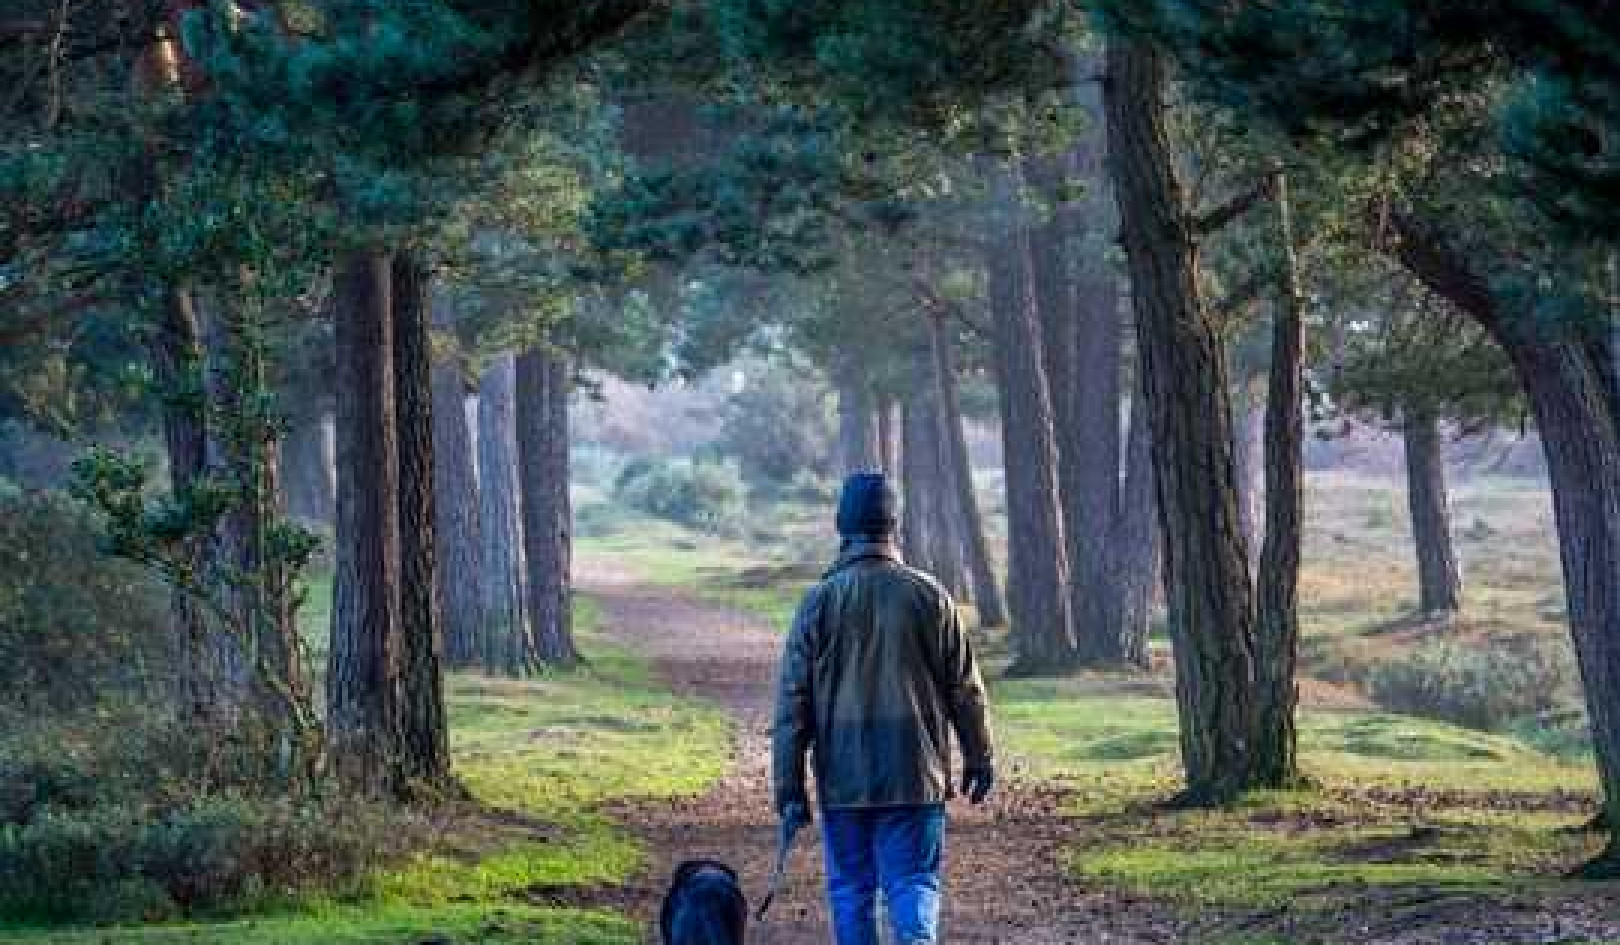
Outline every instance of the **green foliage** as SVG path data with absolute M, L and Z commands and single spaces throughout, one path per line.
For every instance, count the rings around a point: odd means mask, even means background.
M 856 3 L 822 0 L 710 0 L 709 13 L 723 50 L 749 74 L 779 76 L 790 89 L 829 93 L 860 114 L 935 120 L 953 112 L 962 102 L 999 92 L 1052 88 L 1067 67 L 1062 42 L 1064 6 L 1033 0 L 987 5 L 966 0 L 864 0 Z
M 833 419 L 824 383 L 807 366 L 792 363 L 760 364 L 757 369 L 745 370 L 744 388 L 728 397 L 722 408 L 716 446 L 721 453 L 735 459 L 745 480 L 753 487 L 779 492 L 829 474 L 833 439 Z
M 614 495 L 617 500 L 635 509 L 709 533 L 727 533 L 739 528 L 745 511 L 745 488 L 737 468 L 730 463 L 642 458 L 627 463 L 614 483 Z
M 160 813 L 114 805 L 71 811 L 44 810 L 22 824 L 0 824 L 0 914 L 13 919 L 102 922 L 174 918 L 217 910 L 248 908 L 315 886 L 335 893 L 356 892 L 383 852 L 400 837 L 398 823 L 385 827 L 363 807 L 334 808 L 227 796 L 203 797 Z
M 1614 12 L 1609 4 L 1544 3 L 1539 0 L 1493 0 L 1464 4 L 1435 0 L 1409 2 L 1328 2 L 1297 0 L 1234 7 L 1216 0 L 1112 0 L 1101 5 L 1109 28 L 1158 42 L 1178 56 L 1198 93 L 1236 107 L 1252 119 L 1280 127 L 1299 140 L 1318 133 L 1341 145 L 1383 144 L 1421 126 L 1414 120 L 1478 97 L 1499 97 L 1499 106 L 1480 111 L 1483 144 L 1505 157 L 1508 172 L 1486 186 L 1530 201 L 1577 242 L 1587 237 L 1610 243 L 1620 237 L 1620 217 L 1613 197 L 1620 180 L 1615 128 L 1620 127 L 1620 69 L 1611 53 L 1617 40 Z
M 168 602 L 160 587 L 138 568 L 98 554 L 96 525 L 82 509 L 60 494 L 0 491 L 0 693 L 0 712 L 27 714 L 82 710 L 110 700 L 163 691 L 172 671 Z
M 262 759 L 243 731 L 175 718 L 169 709 L 105 702 L 101 705 L 13 723 L 0 740 L 0 919 L 60 922 L 146 920 L 265 906 L 303 889 L 358 892 L 365 876 L 416 836 L 416 827 L 385 809 L 312 797 L 297 799 L 265 791 Z
M 1500 729 L 1519 718 L 1550 712 L 1562 704 L 1561 695 L 1574 676 L 1572 662 L 1566 646 L 1551 645 L 1532 637 L 1486 645 L 1439 641 L 1421 646 L 1404 659 L 1375 665 L 1369 674 L 1368 687 L 1373 699 L 1393 710 L 1438 718 L 1480 729 Z

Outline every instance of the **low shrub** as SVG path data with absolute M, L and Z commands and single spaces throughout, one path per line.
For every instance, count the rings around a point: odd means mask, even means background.
M 1368 670 L 1368 690 L 1373 699 L 1387 709 L 1436 718 L 1483 730 L 1502 729 L 1515 720 L 1559 709 L 1567 697 L 1567 688 L 1574 677 L 1572 660 L 1566 648 L 1554 641 L 1536 636 L 1479 643 L 1437 641 L 1424 644 L 1403 659 L 1381 662 Z
M 317 886 L 325 893 L 342 896 L 362 892 L 366 876 L 398 842 L 398 826 L 381 824 L 376 815 L 359 808 L 342 810 L 326 805 L 224 795 L 197 798 L 163 811 L 118 804 L 75 810 L 43 809 L 26 823 L 0 825 L 0 916 L 22 921 L 150 921 L 248 909 Z
M 626 505 L 646 513 L 710 533 L 734 533 L 742 523 L 745 510 L 745 488 L 736 467 L 730 463 L 642 458 L 628 462 L 614 483 L 614 497 Z
M 1588 719 L 1584 708 L 1572 707 L 1525 717 L 1514 721 L 1507 728 L 1518 739 L 1546 754 L 1568 760 L 1583 760 L 1589 758 L 1593 747 Z

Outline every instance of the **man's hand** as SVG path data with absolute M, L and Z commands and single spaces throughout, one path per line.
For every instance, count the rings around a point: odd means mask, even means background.
M 794 833 L 812 824 L 812 819 L 807 803 L 803 801 L 790 801 L 783 804 L 780 810 L 779 815 L 783 829 L 790 833 Z
M 973 805 L 981 804 L 986 798 L 994 786 L 995 778 L 993 769 L 989 767 L 977 767 L 964 770 L 962 778 L 961 791 Z

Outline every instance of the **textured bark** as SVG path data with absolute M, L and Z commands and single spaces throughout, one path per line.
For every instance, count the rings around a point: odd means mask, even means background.
M 544 663 L 561 666 L 573 665 L 579 658 L 573 639 L 570 603 L 571 511 L 568 492 L 569 454 L 568 404 L 571 380 L 568 366 L 559 353 L 536 349 L 519 356 L 516 369 L 518 432 L 529 612 L 536 653 Z
M 1099 262 L 1080 285 L 1077 299 L 1074 407 L 1063 449 L 1066 526 L 1073 522 L 1069 544 L 1073 574 L 1071 600 L 1081 661 L 1094 664 L 1117 665 L 1133 662 L 1126 627 L 1118 622 L 1120 588 L 1113 562 L 1119 552 L 1117 533 L 1121 498 L 1120 447 L 1121 377 L 1123 335 L 1117 281 Z
M 840 352 L 834 355 L 833 378 L 838 396 L 838 443 L 840 471 L 842 475 L 879 469 L 883 461 L 874 399 L 859 361 L 846 353 Z
M 927 510 L 930 503 L 938 500 L 928 481 L 926 437 L 931 426 L 931 418 L 927 417 L 922 399 L 914 395 L 906 399 L 902 408 L 901 425 L 902 445 L 901 449 L 902 465 L 900 480 L 902 503 L 901 536 L 902 549 L 909 564 L 931 573 L 936 572 L 937 564 L 930 556 L 934 543 L 929 533 L 933 520 Z
M 901 404 L 897 398 L 885 397 L 880 402 L 877 415 L 877 425 L 881 459 L 880 468 L 891 477 L 897 477 L 901 474 L 902 466 L 901 454 L 903 433 L 901 427 Z
M 403 762 L 406 776 L 418 785 L 441 787 L 451 782 L 442 664 L 443 630 L 437 589 L 438 553 L 435 506 L 429 276 L 419 260 L 404 252 L 393 259 L 391 308 L 394 322 L 393 356 L 399 471 L 399 504 L 401 639 L 401 722 Z
M 309 525 L 324 528 L 332 527 L 335 508 L 335 460 L 332 433 L 326 416 L 318 412 L 303 412 L 293 419 L 282 442 L 280 462 L 288 515 Z
M 1394 254 L 1424 284 L 1478 322 L 1503 347 L 1529 397 L 1547 457 L 1572 636 L 1584 684 L 1598 771 L 1604 794 L 1603 816 L 1611 832 L 1608 848 L 1590 868 L 1594 876 L 1620 873 L 1620 848 L 1611 825 L 1620 824 L 1620 624 L 1620 400 L 1609 381 L 1613 365 L 1600 340 L 1610 327 L 1546 322 L 1531 311 L 1507 312 L 1491 293 L 1486 277 L 1451 250 L 1424 223 L 1396 214 L 1390 218 L 1398 238 Z
M 1145 668 L 1149 664 L 1148 643 L 1153 592 L 1160 579 L 1160 556 L 1154 492 L 1154 472 L 1152 454 L 1152 435 L 1144 397 L 1139 393 L 1131 398 L 1124 473 L 1112 536 L 1112 578 L 1114 615 L 1112 620 L 1118 631 L 1122 656 L 1126 663 Z
M 1296 259 L 1286 177 L 1278 173 L 1275 189 L 1283 278 L 1272 339 L 1264 433 L 1265 530 L 1257 577 L 1256 696 L 1256 726 L 1253 750 L 1256 783 L 1283 789 L 1299 781 L 1295 719 L 1297 704 L 1296 672 L 1299 634 L 1297 608 L 1302 526 L 1304 409 L 1303 371 L 1305 298 Z
M 931 385 L 919 384 L 905 403 L 901 425 L 904 442 L 901 450 L 904 511 L 902 526 L 906 554 L 912 563 L 935 576 L 958 599 L 966 598 L 969 582 L 962 546 L 961 511 L 957 506 L 958 496 L 949 486 L 937 389 Z
M 1116 39 L 1108 50 L 1107 106 L 1111 172 L 1122 219 L 1151 428 L 1164 556 L 1169 625 L 1175 652 L 1181 754 L 1187 782 L 1184 801 L 1198 804 L 1227 802 L 1252 784 L 1254 602 L 1238 515 L 1229 388 L 1220 339 L 1205 312 L 1197 285 L 1197 257 L 1181 185 L 1176 177 L 1166 129 L 1165 64 L 1157 52 L 1142 44 Z
M 478 455 L 480 536 L 482 543 L 482 572 L 479 583 L 487 627 L 480 657 L 487 669 L 514 675 L 526 674 L 538 664 L 538 657 L 525 622 L 525 579 L 521 495 L 517 456 L 515 365 L 512 355 L 500 355 L 489 364 L 481 380 L 478 407 Z
M 1007 624 L 1006 609 L 992 562 L 973 478 L 963 425 L 954 354 L 942 313 L 933 312 L 928 321 L 930 351 L 934 382 L 940 392 L 940 418 L 948 486 L 956 495 L 955 505 L 961 517 L 963 553 L 972 588 L 972 598 L 981 627 L 1001 627 Z
M 479 485 L 475 468 L 474 445 L 466 408 L 466 387 L 459 364 L 452 358 L 442 358 L 432 368 L 434 440 L 433 444 L 435 529 L 439 547 L 437 578 L 442 611 L 445 660 L 453 667 L 469 667 L 480 663 L 487 647 L 481 637 L 488 630 L 481 584 L 483 576 Z
M 279 477 L 279 441 L 256 428 L 241 394 L 268 389 L 268 369 L 263 348 L 254 340 L 261 328 L 248 322 L 252 314 L 218 312 L 211 327 L 218 385 L 210 396 L 219 412 L 250 426 L 223 430 L 211 445 L 220 472 L 231 481 L 239 498 L 237 507 L 226 517 L 217 554 L 240 576 L 226 596 L 233 627 L 217 639 L 217 647 L 236 671 L 233 687 L 240 696 L 252 699 L 258 729 L 282 756 L 300 766 L 309 760 L 305 729 L 313 725 L 308 708 L 294 605 L 295 590 L 290 575 L 271 549 L 272 531 L 283 506 Z
M 396 591 L 400 575 L 399 534 L 399 461 L 395 418 L 390 263 L 385 255 L 366 253 L 345 259 L 336 275 L 335 338 L 337 401 L 337 508 L 334 591 L 327 685 L 328 744 L 333 770 L 356 789 L 375 794 L 393 793 L 400 787 L 398 689 L 400 607 Z
M 176 629 L 176 665 L 179 669 L 179 699 L 193 717 L 206 720 L 221 710 L 218 671 L 214 662 L 208 620 L 200 603 L 188 592 L 176 591 L 173 598 Z M 166 297 L 160 327 L 152 349 L 154 372 L 161 388 L 168 391 L 202 393 L 203 352 L 200 327 L 191 295 L 177 290 Z M 188 490 L 206 473 L 208 435 L 204 411 L 193 397 L 167 397 L 162 416 L 171 488 L 179 494 Z M 200 571 L 207 550 L 200 545 L 190 565 Z
M 1407 495 L 1419 582 L 1419 612 L 1425 615 L 1442 615 L 1454 613 L 1460 609 L 1461 581 L 1451 536 L 1443 446 L 1437 413 L 1424 406 L 1413 406 L 1405 411 L 1402 428 L 1407 478 Z
M 1027 234 L 1023 226 L 1014 226 L 1009 246 L 996 248 L 987 258 L 987 281 L 992 314 L 1004 447 L 1009 538 L 1008 593 L 1014 660 L 1009 672 L 1020 674 L 1061 672 L 1073 666 L 1075 655 L 1068 595 L 1069 568 L 1063 528 L 1053 414 L 1046 376 Z

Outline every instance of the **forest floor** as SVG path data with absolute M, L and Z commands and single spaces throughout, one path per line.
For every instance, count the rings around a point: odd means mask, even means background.
M 652 858 L 639 911 L 649 923 L 655 918 L 660 883 L 682 859 L 709 857 L 731 864 L 740 873 L 745 891 L 755 900 L 766 890 L 775 855 L 776 821 L 770 810 L 768 725 L 781 638 L 763 619 L 639 583 L 598 563 L 581 580 L 603 609 L 605 633 L 651 659 L 677 692 L 722 704 L 735 718 L 735 745 L 729 770 L 709 792 L 689 799 L 620 806 L 617 816 L 642 839 Z M 1069 832 L 1061 815 L 1065 791 L 1035 780 L 1011 780 L 980 808 L 954 804 L 947 846 L 945 925 L 951 942 L 1174 942 L 1184 923 L 1142 898 L 1085 888 L 1070 879 L 1060 860 Z M 765 943 L 825 943 L 830 938 L 820 887 L 820 842 L 813 829 L 802 834 L 786 881 L 767 919 L 750 940 Z
M 1257 796 L 1232 811 L 1186 812 L 1161 806 L 1175 789 L 1173 705 L 1165 678 L 1086 675 L 1064 680 L 999 682 L 993 687 L 1007 779 L 982 808 L 954 805 L 948 843 L 945 928 L 951 942 L 1091 942 L 1330 943 L 1620 943 L 1620 886 L 1564 880 L 1563 874 L 1595 850 L 1595 837 L 1577 828 L 1593 812 L 1589 768 L 1547 756 L 1514 739 L 1376 711 L 1345 688 L 1316 679 L 1303 686 L 1302 752 L 1317 789 Z M 736 729 L 727 771 L 710 790 L 693 798 L 613 805 L 617 818 L 641 839 L 651 861 L 619 906 L 650 924 L 672 866 L 688 857 L 715 857 L 738 868 L 750 897 L 763 893 L 773 859 L 775 832 L 769 805 L 766 730 L 786 604 L 803 582 L 786 571 L 773 592 L 768 581 L 735 581 L 739 561 L 717 561 L 712 549 L 654 550 L 609 542 L 582 556 L 581 582 L 601 605 L 607 637 L 649 659 L 676 692 L 725 707 Z M 827 941 L 817 840 L 802 838 L 785 888 L 755 942 L 800 943 Z

